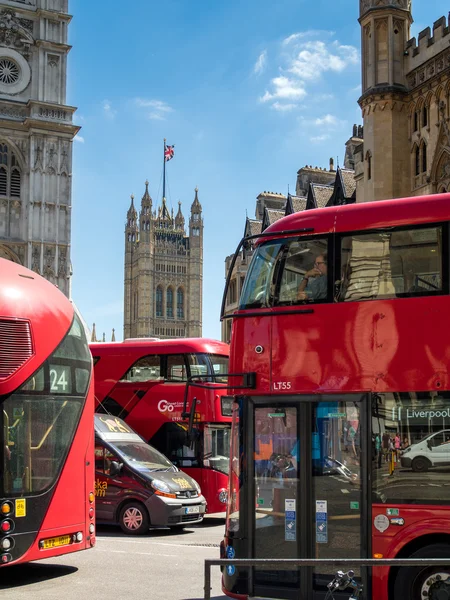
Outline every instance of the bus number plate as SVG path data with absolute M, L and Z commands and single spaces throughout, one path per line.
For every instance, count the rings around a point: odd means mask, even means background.
M 71 543 L 72 539 L 73 538 L 69 535 L 65 535 L 47 539 L 42 541 L 42 548 L 45 549 L 49 549 L 57 547 L 69 545 Z
M 185 511 L 187 515 L 188 514 L 199 513 L 200 511 L 200 507 L 198 506 L 192 506 L 190 507 L 186 507 Z

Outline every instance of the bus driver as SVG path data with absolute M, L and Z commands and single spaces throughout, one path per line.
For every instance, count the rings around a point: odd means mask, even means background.
M 297 300 L 308 300 L 312 301 L 325 299 L 327 295 L 327 256 L 325 253 L 317 256 L 313 268 L 306 272 L 299 286 Z

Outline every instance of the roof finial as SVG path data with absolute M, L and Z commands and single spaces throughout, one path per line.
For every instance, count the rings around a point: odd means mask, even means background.
M 91 337 L 91 342 L 97 342 L 96 335 L 96 327 L 94 322 L 93 325 Z
M 115 329 L 113 328 L 112 330 L 112 334 L 111 341 L 114 342 L 116 341 L 115 334 Z

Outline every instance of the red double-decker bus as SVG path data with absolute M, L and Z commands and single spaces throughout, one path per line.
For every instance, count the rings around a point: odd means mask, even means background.
M 222 342 L 200 338 L 163 340 L 151 338 L 140 338 L 112 343 L 91 343 L 90 347 L 94 360 L 96 412 L 106 412 L 122 419 L 148 442 L 199 483 L 207 502 L 208 513 L 223 513 L 226 509 L 229 465 L 229 438 L 231 419 L 229 398 L 223 394 L 225 380 L 222 375 L 228 373 L 229 346 Z M 201 381 L 201 387 L 191 387 L 185 403 L 185 390 L 188 379 Z M 183 413 L 192 412 L 191 427 Z
M 230 372 L 256 373 L 255 387 L 234 394 L 229 504 L 222 556 L 230 558 L 424 558 L 423 567 L 354 569 L 365 585 L 364 598 L 409 600 L 450 597 L 450 568 L 427 567 L 427 558 L 450 558 L 450 344 L 447 332 L 450 326 L 449 245 L 450 195 L 436 195 L 306 211 L 281 219 L 257 237 L 243 241 L 255 242 L 254 253 L 233 323 L 230 352 Z M 332 566 L 301 570 L 236 569 L 232 565 L 223 572 L 224 591 L 232 597 L 323 598 L 333 574 Z
M 53 285 L 35 273 L 10 261 L 0 259 L 0 400 L 1 404 L 0 455 L 0 562 L 2 566 L 52 557 L 92 547 L 95 543 L 94 478 L 94 454 L 92 361 L 83 324 L 70 301 Z

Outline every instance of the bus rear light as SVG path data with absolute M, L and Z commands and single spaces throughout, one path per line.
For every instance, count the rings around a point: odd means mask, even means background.
M 12 509 L 12 504 L 8 502 L 4 502 L 1 506 L 1 512 L 3 515 L 7 515 L 12 512 L 13 508 Z
M 382 559 L 384 555 L 380 553 L 374 553 L 373 556 L 376 559 Z
M 0 523 L 0 527 L 1 531 L 5 533 L 11 531 L 13 527 L 13 523 L 12 522 L 8 520 L 5 520 Z
M 0 541 L 0 547 L 4 550 L 9 550 L 12 546 L 12 540 L 9 538 L 5 538 Z
M 12 560 L 12 556 L 9 554 L 3 554 L 1 557 L 1 563 L 4 564 L 5 564 L 11 561 Z
M 89 511 L 89 515 L 90 519 L 93 519 L 95 514 L 94 508 L 91 507 Z
M 95 496 L 93 492 L 90 492 L 89 497 L 89 502 L 92 504 L 94 502 Z
M 82 542 L 83 540 L 83 533 L 81 532 L 79 532 L 75 534 L 76 541 L 78 542 Z
M 94 524 L 90 524 L 89 529 L 89 533 L 92 534 L 94 533 L 95 529 L 95 528 Z

